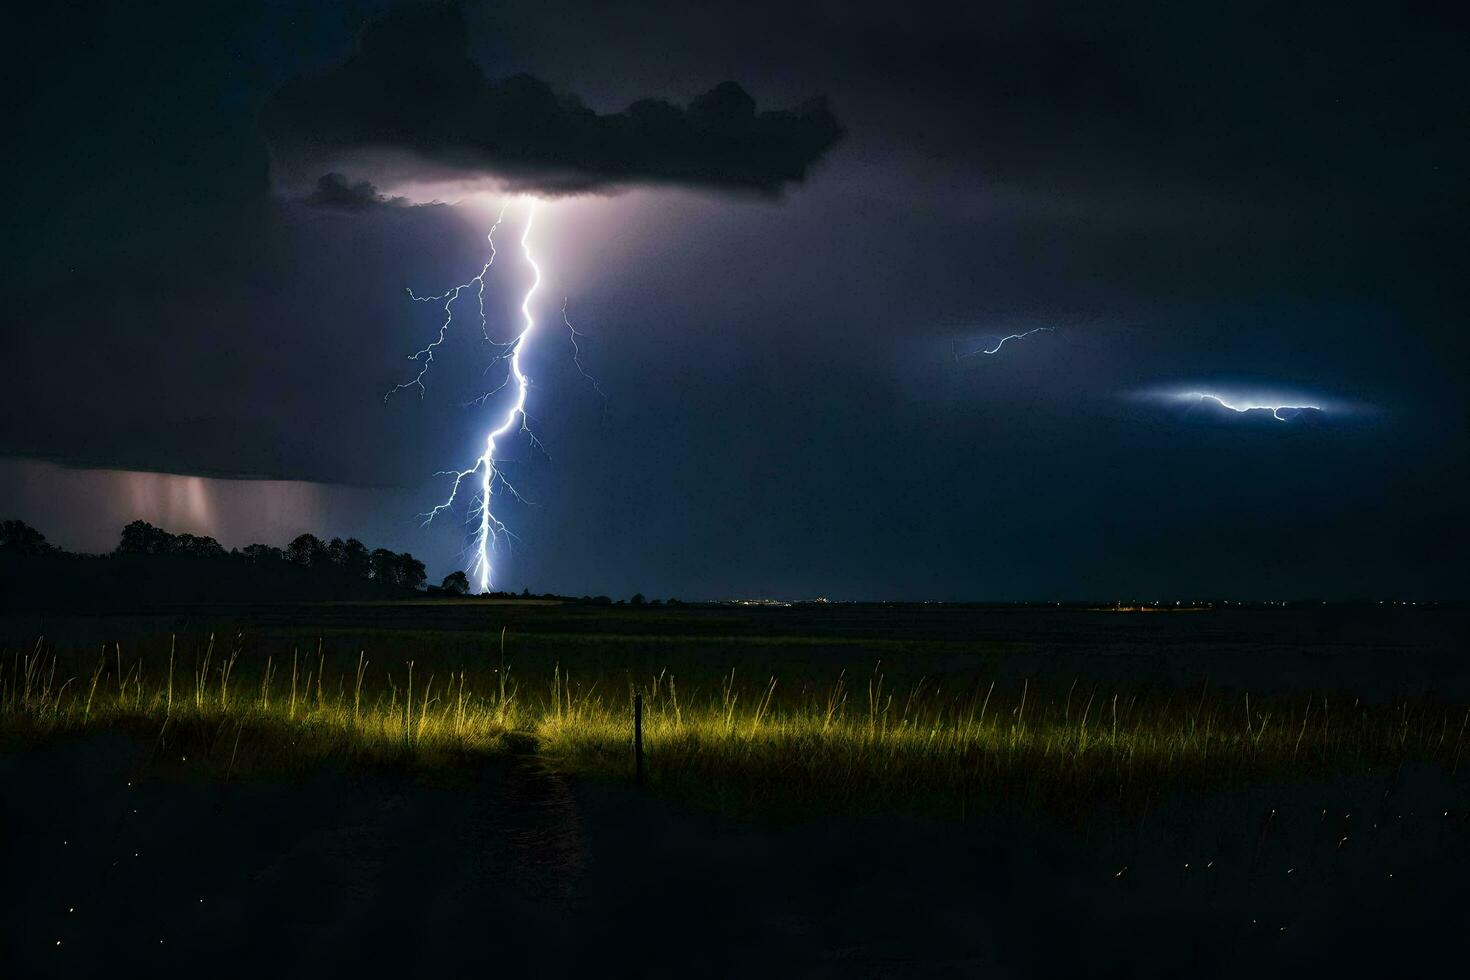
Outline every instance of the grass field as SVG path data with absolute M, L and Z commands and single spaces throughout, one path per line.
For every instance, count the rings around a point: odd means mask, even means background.
M 648 781 L 653 790 L 712 799 L 725 807 L 770 809 L 915 807 L 952 814 L 995 805 L 1085 810 L 1099 804 L 1137 810 L 1166 793 L 1217 789 L 1255 780 L 1391 772 L 1406 764 L 1427 764 L 1457 776 L 1470 724 L 1468 705 L 1423 684 L 1346 689 L 1343 678 L 1405 671 L 1377 647 L 1356 648 L 1280 613 L 1231 623 L 1207 612 L 1157 623 L 1105 613 L 1041 613 L 1006 621 L 997 611 L 777 611 L 685 610 L 597 611 L 532 604 L 497 607 L 439 603 L 254 611 L 212 633 L 163 633 L 153 621 L 113 624 L 130 639 L 99 644 L 92 652 L 44 638 L 13 646 L 0 669 L 0 732 L 12 745 L 117 728 L 148 741 L 160 766 L 189 763 L 231 776 L 337 760 L 349 763 L 439 768 L 476 755 L 537 752 L 565 773 L 625 778 L 632 772 L 632 701 L 642 696 Z M 1249 674 L 1221 659 L 1221 653 L 1276 659 L 1265 667 L 1277 682 L 1251 689 Z M 1163 667 L 1180 638 L 1212 638 L 1205 653 L 1184 651 L 1199 675 Z M 1264 630 L 1278 641 L 1301 632 L 1291 656 L 1249 642 L 1249 630 Z M 1034 649 L 1067 650 L 1071 657 L 1036 663 Z M 1316 663 L 1321 677 L 1299 677 L 1299 662 Z M 1436 665 L 1433 641 L 1414 661 Z M 1015 662 L 1037 668 L 1018 676 Z
M 1105 976 L 1442 976 L 1467 926 L 1461 869 L 1470 857 L 1470 679 L 1461 650 L 1467 619 L 1462 609 L 1307 607 L 1139 615 L 1072 609 L 953 607 L 616 607 L 467 601 L 226 606 L 67 616 L 0 614 L 0 863 L 24 897 L 0 923 L 0 971 L 19 976 L 191 975 L 226 953 L 235 974 L 431 973 L 483 968 L 487 956 L 522 975 Z M 634 785 L 631 701 L 643 697 L 647 783 Z

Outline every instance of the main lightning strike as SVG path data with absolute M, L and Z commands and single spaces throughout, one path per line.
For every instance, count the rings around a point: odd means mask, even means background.
M 479 475 L 478 495 L 470 517 L 479 523 L 469 548 L 474 556 L 470 569 L 482 593 L 491 590 L 494 550 L 502 536 L 514 537 L 492 509 L 492 500 L 498 488 L 517 500 L 522 499 L 496 464 L 497 441 L 514 432 L 526 432 L 533 447 L 542 448 L 528 424 L 526 404 L 531 381 L 522 368 L 521 356 L 537 324 L 530 305 L 542 281 L 542 272 L 531 250 L 530 237 L 536 211 L 536 201 L 531 201 L 520 242 L 523 255 L 534 276 L 520 304 L 523 328 L 513 340 L 501 344 L 490 339 L 486 325 L 483 296 L 485 278 L 495 258 L 493 236 L 503 217 L 503 207 L 488 237 L 492 253 L 478 276 L 440 295 L 425 297 L 409 294 L 416 301 L 445 300 L 446 317 L 435 340 L 410 358 L 422 362 L 416 378 L 389 391 L 388 395 L 408 387 L 419 387 L 422 398 L 422 380 L 432 362 L 434 350 L 442 343 L 454 316 L 454 303 L 469 286 L 478 285 L 479 311 L 484 338 L 500 350 L 487 368 L 502 360 L 509 360 L 509 370 L 504 384 L 481 395 L 473 404 L 481 404 L 495 393 L 513 384 L 516 396 L 501 417 L 501 422 L 486 435 L 483 451 L 468 469 L 443 471 L 435 475 L 453 477 L 448 496 L 423 516 L 425 525 L 455 504 L 465 481 Z
M 978 355 L 996 355 L 1008 341 L 1023 339 L 1039 332 L 1051 332 L 1055 328 L 1050 326 L 1042 326 L 1020 333 L 1010 335 L 999 338 L 993 347 L 988 349 L 979 349 L 961 354 L 956 347 L 954 351 L 954 357 L 957 362 L 966 358 Z

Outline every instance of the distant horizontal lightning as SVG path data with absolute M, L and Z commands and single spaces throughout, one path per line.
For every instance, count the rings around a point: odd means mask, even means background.
M 1374 414 L 1371 406 L 1306 392 L 1300 389 L 1251 382 L 1208 384 L 1185 382 L 1136 390 L 1124 395 L 1129 398 L 1162 404 L 1180 406 L 1190 410 L 1205 406 L 1211 406 L 1242 416 L 1267 414 L 1277 422 L 1287 423 L 1310 417 L 1346 416 Z
M 1224 408 L 1237 413 L 1243 413 L 1259 410 L 1268 410 L 1277 421 L 1289 421 L 1289 417 L 1283 417 L 1280 413 L 1284 411 L 1295 413 L 1306 411 L 1322 411 L 1321 406 L 1310 404 L 1271 404 L 1251 402 L 1234 402 L 1221 395 L 1209 392 L 1189 391 L 1176 396 L 1182 399 L 1189 399 L 1212 402 Z
M 996 355 L 1008 341 L 1023 339 L 1040 332 L 1050 332 L 1055 329 L 1050 326 L 1042 326 L 1020 333 L 1013 334 L 1001 337 L 995 342 L 994 346 L 987 349 L 983 348 L 960 354 L 956 346 L 954 357 L 956 361 L 979 355 Z

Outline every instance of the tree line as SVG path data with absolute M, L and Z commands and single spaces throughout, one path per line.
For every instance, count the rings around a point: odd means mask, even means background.
M 113 555 L 153 555 L 242 562 L 260 566 L 294 566 L 321 571 L 328 570 L 347 576 L 406 589 L 423 588 L 427 577 L 424 563 L 407 552 L 397 553 L 385 548 L 371 548 L 356 538 L 324 540 L 310 533 L 300 534 L 283 548 L 258 543 L 227 551 L 214 537 L 171 532 L 137 519 L 124 527 Z M 49 543 L 41 532 L 20 520 L 0 521 L 0 551 L 25 557 L 69 554 Z M 469 585 L 462 572 L 450 575 L 437 590 L 464 593 Z
M 334 569 L 354 577 L 410 589 L 422 588 L 426 579 L 425 565 L 407 552 L 397 553 L 385 548 L 372 549 L 356 538 L 324 540 L 309 532 L 298 535 L 283 548 L 257 543 L 227 552 L 215 539 L 187 534 L 174 534 L 137 519 L 123 528 L 116 554 L 157 554 L 212 558 L 237 557 L 254 564 L 282 563 L 312 569 Z
M 314 589 L 339 590 L 342 585 L 362 581 L 400 589 L 425 590 L 429 595 L 458 596 L 468 595 L 471 585 L 464 571 L 451 572 L 439 585 L 426 585 L 426 565 L 407 552 L 397 553 L 385 548 L 371 548 L 355 537 L 323 539 L 311 533 L 300 534 L 283 547 L 258 543 L 227 550 L 213 537 L 171 532 L 138 519 L 123 527 L 118 543 L 109 556 L 154 556 L 207 560 L 217 564 L 225 579 L 211 579 L 219 589 L 222 581 L 237 581 L 242 573 L 246 584 L 280 579 L 271 573 L 272 569 L 303 568 L 321 574 Z M 40 531 L 21 520 L 4 520 L 0 522 L 0 558 L 93 558 L 70 553 L 49 543 Z M 665 600 L 648 599 L 641 593 L 615 601 L 606 595 L 573 597 L 550 594 L 533 595 L 527 588 L 518 593 L 493 591 L 492 598 L 537 598 L 596 605 L 662 606 Z M 116 569 L 121 580 L 133 577 L 129 566 Z M 669 598 L 667 604 L 678 605 L 680 600 Z M 183 578 L 199 578 L 190 571 Z M 166 570 L 171 563 L 158 563 Z M 167 574 L 182 573 L 179 568 Z

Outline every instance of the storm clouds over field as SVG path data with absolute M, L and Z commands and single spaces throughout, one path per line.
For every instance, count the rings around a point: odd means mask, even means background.
M 521 546 L 507 585 L 574 591 L 996 598 L 1110 594 L 1461 594 L 1467 403 L 1457 366 L 1465 360 L 1462 14 L 1448 7 L 1356 3 L 1323 11 L 996 4 L 836 13 L 822 4 L 713 7 L 467 4 L 461 33 L 395 31 L 374 49 L 368 7 L 100 10 L 80 19 L 39 5 L 21 10 L 4 60 L 13 150 L 2 163 L 11 192 L 0 278 L 0 353 L 11 368 L 0 394 L 0 454 L 82 467 L 333 485 L 319 495 L 379 494 L 371 535 L 423 555 L 439 575 L 461 563 L 459 527 L 419 531 L 414 515 L 441 495 L 432 473 L 471 459 L 486 426 L 470 409 L 484 354 L 471 330 L 456 336 L 424 401 L 380 402 L 436 328 L 435 311 L 406 301 L 404 287 L 433 292 L 478 270 L 494 206 L 467 200 L 483 175 L 559 195 L 538 217 L 537 247 L 547 260 L 543 312 L 554 325 L 562 297 L 589 340 L 585 360 L 611 398 L 607 414 L 573 367 L 565 329 L 545 333 L 528 357 L 534 414 L 551 459 L 520 446 L 507 462 L 533 506 L 515 515 Z M 1348 403 L 1364 411 L 1289 423 L 1134 398 L 1160 387 Z M 384 96 L 352 88 L 354 50 L 425 82 L 418 102 L 385 113 Z M 492 328 L 513 324 L 526 272 L 508 261 L 486 291 Z M 94 518 L 81 503 L 44 529 L 62 544 L 91 543 Z M 331 95 L 356 106 L 351 133 L 322 127 Z M 989 357 L 954 357 L 1042 325 L 1054 327 Z M 218 531 L 244 539 L 269 533 L 262 519 Z

